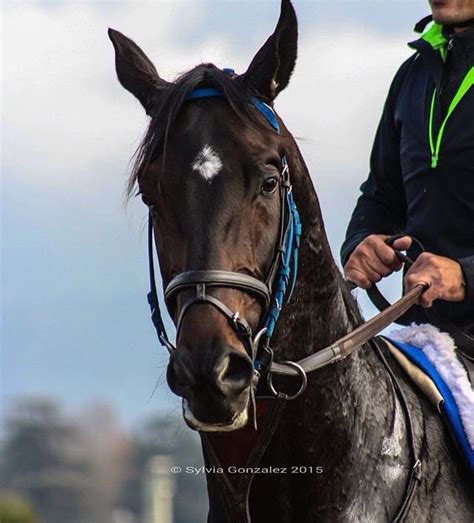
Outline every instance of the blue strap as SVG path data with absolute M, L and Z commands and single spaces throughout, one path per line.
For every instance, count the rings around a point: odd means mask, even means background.
M 148 220 L 148 246 L 149 268 L 150 291 L 147 295 L 147 300 L 150 307 L 151 315 L 151 319 L 156 331 L 159 340 L 162 346 L 164 346 L 170 352 L 173 348 L 173 347 L 168 337 L 161 313 L 157 292 L 154 267 L 154 252 L 153 229 L 153 225 L 151 213 L 149 213 Z
M 223 93 L 219 90 L 215 88 L 198 88 L 188 93 L 185 100 L 193 100 L 207 98 L 219 97 L 223 97 Z
M 252 104 L 265 118 L 272 127 L 278 132 L 280 132 L 280 128 L 275 113 L 271 107 L 257 97 L 252 97 L 251 100 Z M 225 95 L 218 89 L 210 87 L 203 88 L 197 88 L 192 91 L 186 96 L 186 100 L 190 101 L 199 99 L 221 97 Z
M 290 300 L 296 281 L 297 273 L 299 248 L 302 229 L 300 218 L 291 190 L 288 190 L 287 197 L 287 206 L 289 213 L 286 239 L 283 251 L 281 256 L 281 260 L 274 286 L 275 290 L 271 306 L 264 325 L 267 329 L 265 335 L 268 339 L 272 336 L 278 320 L 281 311 L 284 305 Z
M 151 318 L 152 322 L 155 327 L 159 341 L 163 346 L 168 347 L 170 342 L 169 341 L 164 324 L 161 314 L 161 311 L 159 305 L 152 292 L 149 292 L 147 296 L 148 303 L 150 307 L 151 314 Z
M 257 97 L 252 97 L 251 101 L 254 106 L 258 109 L 270 124 L 279 134 L 280 131 L 280 127 L 276 117 L 275 113 L 271 107 Z
M 302 226 L 298 210 L 294 201 L 292 192 L 288 197 L 290 210 L 293 217 L 294 227 L 294 237 L 292 253 L 292 272 L 291 270 L 292 277 L 291 282 L 286 300 L 287 303 L 290 299 L 292 294 L 296 283 L 297 274 L 298 270 L 298 258 L 300 242 L 302 231 Z

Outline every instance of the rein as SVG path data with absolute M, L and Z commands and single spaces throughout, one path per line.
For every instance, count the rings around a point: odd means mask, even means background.
M 419 298 L 426 288 L 426 284 L 419 284 L 393 304 L 349 333 L 317 352 L 298 361 L 297 365 L 306 373 L 312 372 L 332 363 L 342 360 L 373 338 L 405 312 L 413 305 L 419 302 Z M 298 375 L 297 371 L 286 364 L 282 363 L 272 362 L 270 372 L 281 375 L 294 376 Z

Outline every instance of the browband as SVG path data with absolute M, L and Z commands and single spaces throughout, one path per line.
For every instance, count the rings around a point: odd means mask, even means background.
M 280 132 L 280 127 L 274 112 L 272 108 L 262 100 L 254 96 L 251 99 L 251 103 L 256 109 L 260 111 L 267 121 L 274 129 L 275 131 Z M 224 98 L 224 93 L 216 88 L 208 87 L 194 89 L 186 96 L 186 100 L 189 101 L 206 98 Z

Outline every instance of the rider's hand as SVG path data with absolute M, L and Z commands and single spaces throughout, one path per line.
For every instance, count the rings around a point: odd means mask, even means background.
M 444 257 L 425 252 L 419 255 L 419 256 L 411 267 L 407 272 L 404 281 L 406 293 L 417 284 L 423 282 L 430 286 L 421 296 L 420 303 L 423 307 L 431 307 L 434 300 L 441 299 L 448 301 L 460 301 L 464 300 L 465 294 L 465 282 L 463 273 L 460 265 L 457 261 Z
M 361 288 L 367 289 L 384 277 L 390 275 L 393 271 L 397 271 L 402 267 L 402 263 L 395 253 L 394 248 L 400 250 L 406 250 L 410 247 L 412 240 L 407 236 L 400 238 L 394 242 L 393 247 L 388 246 L 384 241 L 390 236 L 373 234 L 369 236 L 360 243 L 352 253 L 344 267 L 344 274 L 346 279 L 354 283 Z

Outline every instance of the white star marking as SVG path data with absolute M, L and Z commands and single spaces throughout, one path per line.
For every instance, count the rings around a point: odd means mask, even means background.
M 217 174 L 221 171 L 222 167 L 222 163 L 219 157 L 212 147 L 206 144 L 202 149 L 197 155 L 192 164 L 192 169 L 200 174 L 206 181 L 210 183 Z

